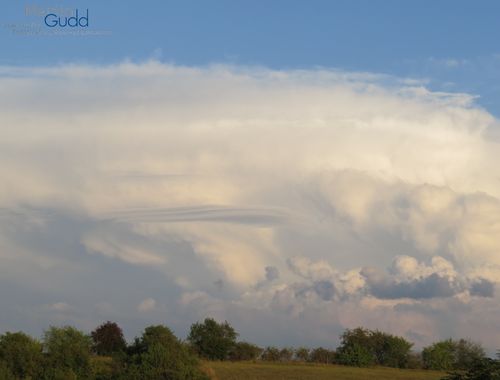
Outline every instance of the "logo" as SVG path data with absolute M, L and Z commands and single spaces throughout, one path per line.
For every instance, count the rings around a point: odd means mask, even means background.
M 87 8 L 85 13 L 79 15 L 79 11 L 80 10 L 76 9 L 74 15 L 70 17 L 56 14 L 52 13 L 47 14 L 44 19 L 45 25 L 51 28 L 59 27 L 63 28 L 65 27 L 78 28 L 76 27 L 87 28 L 89 25 L 89 11 Z

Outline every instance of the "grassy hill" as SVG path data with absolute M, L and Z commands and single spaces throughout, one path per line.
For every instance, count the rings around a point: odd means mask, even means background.
M 418 370 L 403 370 L 383 367 L 365 368 L 357 368 L 333 365 L 302 364 L 298 363 L 287 364 L 283 363 L 223 362 L 204 362 L 203 365 L 207 373 L 209 373 L 213 380 L 325 380 L 329 379 L 342 380 L 368 379 L 375 380 L 437 380 L 446 375 L 442 372 Z

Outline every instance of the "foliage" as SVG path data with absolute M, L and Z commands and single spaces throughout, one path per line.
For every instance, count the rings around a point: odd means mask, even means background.
M 312 350 L 309 356 L 309 360 L 312 362 L 318 363 L 329 364 L 335 363 L 336 358 L 335 357 L 336 355 L 335 351 L 330 350 L 320 347 L 319 347 Z
M 5 380 L 16 380 L 14 375 L 11 370 L 10 371 L 9 365 L 6 361 L 2 360 L 0 360 L 0 379 Z
M 472 365 L 478 363 L 481 359 L 485 358 L 485 354 L 484 350 L 480 345 L 469 340 L 461 339 L 456 343 L 456 368 L 462 369 L 466 369 L 471 368 Z
M 412 343 L 408 342 L 404 338 L 385 333 L 377 330 L 373 331 L 361 328 L 357 328 L 352 330 L 346 330 L 341 337 L 341 344 L 337 351 L 338 356 L 337 360 L 340 364 L 363 367 L 374 364 L 399 368 L 406 368 L 409 362 Z
M 366 367 L 374 364 L 374 359 L 373 355 L 368 348 L 367 348 L 356 343 L 354 344 L 343 347 L 337 351 L 337 362 L 344 365 L 360 367 Z
M 213 318 L 206 318 L 203 323 L 194 323 L 191 327 L 188 340 L 197 353 L 202 357 L 211 360 L 226 360 L 236 343 L 237 334 L 227 321 L 223 323 L 217 323 Z
M 261 356 L 261 359 L 265 361 L 272 361 L 276 362 L 280 360 L 280 351 L 277 347 L 269 346 L 264 349 L 264 350 Z
M 289 362 L 292 360 L 294 353 L 294 352 L 293 348 L 286 348 L 286 347 L 281 349 L 279 354 L 280 358 L 280 361 L 285 362 Z
M 233 348 L 229 355 L 229 359 L 233 361 L 250 360 L 254 360 L 258 358 L 261 354 L 263 350 L 259 347 L 253 344 L 246 342 L 237 342 Z
M 39 375 L 43 359 L 42 352 L 42 347 L 41 343 L 21 332 L 11 333 L 8 332 L 1 336 L 0 337 L 0 359 L 4 364 L 5 368 L 4 373 L 9 373 L 13 376 L 24 379 L 27 378 L 34 378 Z M 11 375 L 7 374 L 3 376 L 7 378 Z
M 413 344 L 400 337 L 389 334 L 379 331 L 372 331 L 369 336 L 371 349 L 374 355 L 376 364 L 390 367 L 401 368 L 407 368 L 408 366 L 410 350 Z
M 472 342 L 463 339 L 456 341 L 450 339 L 441 341 L 435 343 L 430 346 L 424 348 L 422 352 L 422 356 L 424 368 L 439 370 L 451 370 L 468 369 L 472 364 L 485 357 L 484 351 L 481 346 Z
M 139 380 L 144 379 L 158 380 L 162 379 L 175 380 L 187 380 L 204 379 L 206 378 L 199 369 L 198 359 L 189 351 L 188 347 L 178 340 L 169 328 L 161 325 L 146 327 L 141 338 L 137 338 L 130 350 L 130 357 L 126 372 L 126 379 L 135 379 Z
M 90 363 L 91 347 L 91 338 L 87 335 L 71 326 L 63 327 L 51 327 L 45 331 L 43 339 L 43 349 L 46 354 L 46 370 L 45 377 L 52 378 L 88 378 L 91 373 Z
M 122 330 L 117 324 L 113 322 L 108 321 L 104 323 L 91 332 L 91 336 L 93 341 L 93 350 L 96 354 L 101 355 L 111 355 L 123 352 L 126 350 L 127 346 L 126 342 L 124 338 Z
M 489 358 L 481 358 L 473 360 L 470 364 L 470 366 L 466 371 L 464 370 L 451 372 L 442 380 L 500 380 L 500 361 Z
M 419 353 L 411 352 L 408 358 L 407 368 L 410 369 L 423 369 L 423 362 L 421 353 Z
M 308 348 L 304 347 L 300 347 L 295 350 L 295 356 L 296 360 L 305 362 L 309 360 L 309 357 L 310 351 Z

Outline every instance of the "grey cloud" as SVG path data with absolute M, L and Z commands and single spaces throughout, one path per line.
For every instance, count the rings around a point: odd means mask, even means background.
M 495 284 L 492 282 L 486 279 L 481 279 L 474 281 L 471 285 L 469 290 L 471 295 L 476 296 L 492 298 L 494 296 L 495 292 Z
M 102 216 L 111 220 L 131 222 L 169 223 L 182 222 L 217 222 L 247 224 L 266 225 L 272 225 L 284 223 L 288 217 L 281 211 L 268 208 L 252 208 L 232 207 L 212 205 L 204 205 L 200 206 L 179 207 L 171 208 L 139 209 L 120 210 L 111 212 Z
M 329 281 L 318 281 L 314 283 L 314 290 L 319 297 L 323 300 L 325 301 L 329 301 L 333 299 L 336 293 L 336 291 L 335 287 L 333 283 Z
M 449 298 L 468 290 L 471 296 L 488 297 L 494 297 L 495 284 L 489 280 L 483 279 L 468 279 L 466 276 L 456 273 L 452 275 L 449 271 L 453 269 L 449 267 L 444 267 L 445 272 L 438 272 L 439 270 L 443 271 L 443 265 L 450 265 L 441 258 L 436 258 L 433 262 L 436 267 L 430 266 L 426 267 L 416 261 L 412 258 L 405 256 L 403 258 L 414 266 L 406 269 L 409 271 L 413 269 L 414 273 L 405 273 L 417 276 L 414 278 L 400 278 L 401 274 L 394 266 L 398 259 L 394 260 L 393 265 L 388 272 L 384 272 L 378 269 L 369 267 L 361 269 L 360 273 L 366 280 L 366 287 L 369 294 L 381 299 L 394 299 L 407 298 L 416 299 Z
M 280 276 L 279 269 L 273 266 L 268 266 L 266 267 L 265 268 L 266 276 L 266 280 L 268 281 L 272 281 L 278 279 Z
M 150 321 L 134 307 L 148 297 L 169 308 L 155 310 L 155 322 L 181 323 L 181 337 L 193 321 L 214 312 L 238 326 L 252 326 L 248 340 L 268 339 L 269 345 L 295 333 L 298 342 L 312 345 L 340 334 L 347 321 L 382 328 L 384 323 L 426 335 L 440 320 L 458 326 L 474 312 L 479 324 L 488 320 L 482 305 L 498 310 L 492 281 L 498 277 L 499 181 L 491 176 L 498 158 L 498 144 L 485 140 L 481 132 L 496 120 L 489 114 L 450 95 L 448 100 L 423 88 L 399 89 L 385 87 L 376 77 L 323 70 L 279 71 L 221 67 L 183 68 L 153 62 L 138 65 L 130 63 L 105 67 L 72 66 L 43 69 L 0 68 L 1 73 L 14 73 L 15 78 L 0 77 L 0 112 L 5 120 L 1 124 L 0 171 L 4 185 L 0 189 L 0 292 L 7 308 L 0 318 L 0 326 L 19 329 L 38 329 L 36 304 L 71 303 L 71 321 L 86 329 L 96 326 L 95 305 L 102 304 L 107 318 L 119 317 L 132 337 Z M 458 265 L 454 268 L 421 265 L 413 272 L 409 260 L 390 273 L 364 270 L 361 277 L 358 267 L 388 265 L 396 252 L 403 252 L 418 259 L 440 254 Z M 412 297 L 424 304 L 447 303 L 448 309 L 425 314 L 398 312 L 398 297 Z M 456 293 L 469 290 L 472 307 L 461 313 L 446 313 L 453 302 L 463 303 Z M 498 321 L 479 329 L 498 339 Z M 192 298 L 192 314 L 176 306 Z M 50 325 L 52 310 L 43 310 L 43 324 Z M 290 271 L 282 264 L 299 255 L 309 260 L 288 263 Z M 467 270 L 487 280 L 469 280 Z
M 411 298 L 416 299 L 423 299 L 439 297 L 450 297 L 463 291 L 461 284 L 449 278 L 434 273 L 429 276 L 424 278 L 405 282 L 396 282 L 389 278 L 376 279 L 369 276 L 365 276 L 368 284 L 369 292 L 377 298 L 386 299 Z

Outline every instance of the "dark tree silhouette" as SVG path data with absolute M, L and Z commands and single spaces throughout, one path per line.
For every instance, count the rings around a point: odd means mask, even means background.
M 106 321 L 108 322 L 104 323 L 91 332 L 91 336 L 93 341 L 93 351 L 99 355 L 110 355 L 118 353 L 125 352 L 127 345 L 123 335 L 122 329 L 114 322 Z

